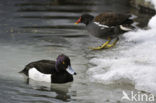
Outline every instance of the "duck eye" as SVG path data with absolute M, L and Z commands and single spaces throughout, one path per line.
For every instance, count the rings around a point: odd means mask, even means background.
M 66 64 L 65 63 L 63 60 L 62 64 Z

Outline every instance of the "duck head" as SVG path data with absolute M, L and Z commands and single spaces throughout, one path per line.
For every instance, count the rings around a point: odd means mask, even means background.
M 77 21 L 76 23 L 75 21 L 75 24 L 82 23 L 86 24 L 87 26 L 94 18 L 95 17 L 89 14 L 84 14 L 81 16 L 80 17 Z
M 62 54 L 58 56 L 56 62 L 55 67 L 57 72 L 62 72 L 67 71 L 69 74 L 76 75 L 76 72 L 72 69 L 69 57 L 63 54 Z

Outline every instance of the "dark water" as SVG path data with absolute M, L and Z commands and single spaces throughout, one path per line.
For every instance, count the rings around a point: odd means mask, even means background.
M 0 65 L 0 103 L 57 103 L 67 102 L 76 103 L 74 102 L 81 103 L 120 103 L 121 94 L 118 93 L 122 90 L 120 89 L 132 90 L 135 88 L 131 85 L 127 84 L 123 86 L 115 85 L 108 85 L 110 86 L 90 82 L 86 73 L 87 69 L 92 66 L 90 65 L 89 60 L 94 57 L 95 53 L 90 51 L 88 47 L 92 46 L 99 45 L 99 40 L 93 37 L 88 36 L 88 33 L 85 29 L 85 25 L 74 25 L 74 23 L 79 17 L 83 13 L 90 13 L 96 15 L 105 11 L 110 11 L 126 13 L 131 13 L 134 15 L 138 16 L 137 21 L 140 27 L 146 26 L 149 19 L 152 15 L 140 14 L 133 8 L 128 4 L 128 0 L 62 0 L 1 0 L 0 3 L 0 58 L 1 56 Z M 42 59 L 54 59 L 61 53 L 68 55 L 71 59 L 73 68 L 77 71 L 78 75 L 74 77 L 74 82 L 65 84 L 53 84 L 43 83 L 27 80 L 21 75 L 17 72 L 23 69 L 26 64 L 32 61 Z

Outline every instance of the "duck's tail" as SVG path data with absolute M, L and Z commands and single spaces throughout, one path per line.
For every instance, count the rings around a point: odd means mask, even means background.
M 28 76 L 28 70 L 27 65 L 23 70 L 18 73 L 22 73 Z
M 25 73 L 25 69 L 21 70 L 23 71 L 17 72 L 20 73 Z

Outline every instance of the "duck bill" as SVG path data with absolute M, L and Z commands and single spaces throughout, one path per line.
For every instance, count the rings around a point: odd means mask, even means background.
M 71 68 L 73 67 L 69 66 L 68 67 L 66 70 L 68 73 L 72 75 L 76 75 L 76 72 Z
M 74 23 L 77 24 L 81 22 L 81 17 Z

